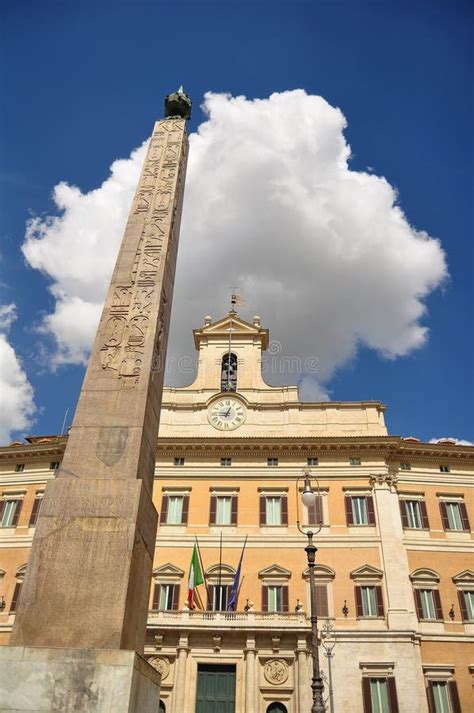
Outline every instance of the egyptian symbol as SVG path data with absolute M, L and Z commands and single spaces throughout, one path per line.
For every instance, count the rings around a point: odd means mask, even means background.
M 141 354 L 132 351 L 126 353 L 125 357 L 122 361 L 120 368 L 119 375 L 122 377 L 139 376 L 142 363 Z
M 119 286 L 115 288 L 114 293 L 112 307 L 128 307 L 130 302 L 130 289 L 126 287 Z
M 131 346 L 139 346 L 143 345 L 145 341 L 145 337 L 148 325 L 148 318 L 144 316 L 136 316 L 131 319 L 129 327 L 128 344 Z
M 119 346 L 122 340 L 126 326 L 126 321 L 123 317 L 117 316 L 113 316 L 109 318 L 106 327 L 106 334 L 105 345 L 111 347 Z

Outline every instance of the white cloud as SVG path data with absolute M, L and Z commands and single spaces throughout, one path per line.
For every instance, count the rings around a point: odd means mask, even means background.
M 455 445 L 466 446 L 474 446 L 474 443 L 470 441 L 456 438 L 454 437 L 444 437 L 440 438 L 434 438 L 430 439 L 429 443 L 437 444 L 439 443 L 448 441 Z
M 389 359 L 402 356 L 423 345 L 427 338 L 424 298 L 447 277 L 446 259 L 438 241 L 411 226 L 397 203 L 397 193 L 382 176 L 349 170 L 350 149 L 344 138 L 345 119 L 341 111 L 329 105 L 323 98 L 297 90 L 272 94 L 268 99 L 258 100 L 208 93 L 203 104 L 208 118 L 190 138 L 190 150 L 169 351 L 175 357 L 192 351 L 191 331 L 208 313 L 217 319 L 229 309 L 229 287 L 238 285 L 247 302 L 243 317 L 258 313 L 281 345 L 280 356 L 299 356 L 303 364 L 318 359 L 318 370 L 293 374 L 277 369 L 265 376 L 270 383 L 301 383 L 304 397 L 324 398 L 333 372 L 355 355 L 358 345 L 366 345 Z M 55 311 L 42 324 L 57 340 L 56 363 L 84 361 L 91 343 L 146 146 L 142 146 L 127 159 L 113 162 L 109 178 L 96 190 L 86 194 L 61 182 L 53 192 L 60 216 L 30 221 L 23 250 L 30 265 L 50 275 L 56 302 Z M 170 374 L 174 384 L 190 382 L 190 375 Z
M 16 318 L 16 309 L 14 303 L 8 305 L 0 306 L 0 388 L 1 399 L 0 420 L 0 445 L 9 442 L 12 432 L 23 430 L 31 426 L 35 409 L 33 388 L 29 382 L 20 360 L 8 340 L 6 333 L 12 323 Z

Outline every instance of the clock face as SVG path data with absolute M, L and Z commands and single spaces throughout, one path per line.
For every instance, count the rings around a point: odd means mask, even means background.
M 209 407 L 208 414 L 208 419 L 212 426 L 220 430 L 234 430 L 243 424 L 246 417 L 246 410 L 243 404 L 237 399 L 230 397 L 224 397 L 216 401 Z

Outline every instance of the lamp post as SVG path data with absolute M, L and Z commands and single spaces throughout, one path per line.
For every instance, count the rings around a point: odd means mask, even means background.
M 334 713 L 333 691 L 332 680 L 332 659 L 334 655 L 333 651 L 336 644 L 336 640 L 334 634 L 334 627 L 328 619 L 322 629 L 322 638 L 321 642 L 324 650 L 324 654 L 328 660 L 328 672 L 329 694 L 330 713 Z
M 312 669 L 312 702 L 311 713 L 325 713 L 326 709 L 323 696 L 324 686 L 320 670 L 318 642 L 317 617 L 315 595 L 315 578 L 314 574 L 315 558 L 317 550 L 312 538 L 321 530 L 322 523 L 319 523 L 319 528 L 315 531 L 302 529 L 299 519 L 299 502 L 298 493 L 300 480 L 304 477 L 304 486 L 302 494 L 302 501 L 304 506 L 309 507 L 314 504 L 315 493 L 311 486 L 311 471 L 308 469 L 303 469 L 302 473 L 297 479 L 295 486 L 296 490 L 297 512 L 297 526 L 299 531 L 306 536 L 308 541 L 305 550 L 307 558 L 309 572 L 310 592 L 310 611 L 311 633 L 311 652 L 313 664 Z M 316 480 L 317 486 L 317 492 L 319 492 L 319 485 Z

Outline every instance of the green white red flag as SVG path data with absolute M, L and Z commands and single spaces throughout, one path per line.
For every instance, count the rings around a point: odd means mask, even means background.
M 194 589 L 198 586 L 203 583 L 204 580 L 200 564 L 198 552 L 196 544 L 195 543 L 194 547 L 189 571 L 188 586 L 188 605 L 189 609 L 194 609 Z

